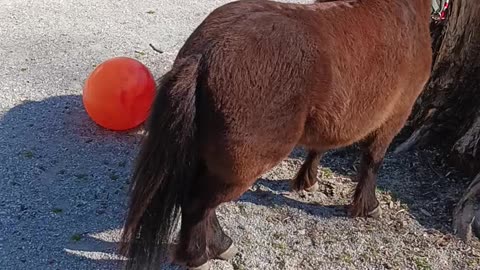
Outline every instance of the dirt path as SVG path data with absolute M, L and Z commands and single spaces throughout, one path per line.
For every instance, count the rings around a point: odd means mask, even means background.
M 96 64 L 115 56 L 135 57 L 147 65 L 158 78 L 168 68 L 185 38 L 211 10 L 228 0 L 189 1 L 185 0 L 141 1 L 121 1 L 0 0 L 0 115 L 0 269 L 116 269 L 120 258 L 113 253 L 125 207 L 127 182 L 140 134 L 135 133 L 111 133 L 94 126 L 85 113 L 80 98 L 83 81 Z M 290 194 L 288 180 L 295 174 L 305 155 L 299 150 L 262 179 L 237 202 L 224 205 L 219 212 L 226 231 L 235 239 L 241 252 L 232 262 L 215 261 L 215 269 L 480 269 L 479 248 L 465 246 L 450 236 L 450 213 L 466 182 L 459 176 L 443 166 L 434 152 L 417 152 L 397 156 L 389 155 L 381 172 L 378 193 L 382 200 L 385 215 L 379 220 L 354 220 L 346 217 L 342 206 L 348 203 L 352 184 L 348 177 L 353 174 L 353 164 L 357 155 L 353 149 L 329 153 L 323 161 L 320 176 L 324 190 L 313 194 Z M 165 54 L 158 54 L 149 47 L 149 42 L 163 50 Z

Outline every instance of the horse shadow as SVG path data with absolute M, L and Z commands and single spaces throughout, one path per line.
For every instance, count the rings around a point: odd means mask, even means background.
M 383 164 L 378 175 L 377 192 L 388 194 L 395 201 L 401 203 L 414 218 L 426 229 L 437 230 L 445 234 L 452 234 L 452 214 L 456 203 L 461 196 L 468 184 L 468 178 L 450 166 L 445 165 L 444 157 L 435 149 L 424 148 L 400 154 L 396 154 L 392 151 L 404 140 L 407 133 L 403 130 L 394 140 L 388 150 Z M 325 205 L 292 199 L 285 194 L 291 194 L 290 183 L 291 179 L 274 180 L 267 177 L 259 179 L 255 184 L 257 188 L 244 194 L 238 201 L 267 206 L 285 206 L 298 209 L 310 214 L 324 218 L 347 216 L 346 205 L 341 203 L 330 205 Z M 361 154 L 360 147 L 356 144 L 345 148 L 330 151 L 326 153 L 318 165 L 323 168 L 328 168 L 333 174 L 346 178 L 353 178 L 355 174 L 355 168 L 358 168 Z M 303 148 L 295 148 L 288 158 L 298 160 L 303 164 L 307 153 Z M 255 194 L 259 186 L 263 189 L 261 197 Z M 319 175 L 319 182 L 323 181 Z
M 270 207 L 286 207 L 298 209 L 307 214 L 313 216 L 325 218 L 331 218 L 341 216 L 345 209 L 344 205 L 339 204 L 333 205 L 323 205 L 317 202 L 310 202 L 306 200 L 299 200 L 286 194 L 290 193 L 289 186 L 289 179 L 272 181 L 265 178 L 263 178 L 256 181 L 254 190 L 250 190 L 244 193 L 237 201 L 251 203 L 255 205 L 260 205 Z

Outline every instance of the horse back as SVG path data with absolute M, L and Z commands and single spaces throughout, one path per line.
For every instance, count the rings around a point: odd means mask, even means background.
M 239 1 L 220 7 L 209 15 L 191 35 L 178 54 L 178 59 L 191 54 L 202 54 L 202 61 L 198 89 L 200 100 L 200 119 L 206 155 L 219 157 L 214 163 L 220 168 L 228 168 L 248 153 L 271 160 L 272 164 L 278 161 L 298 143 L 321 148 L 331 148 L 355 142 L 381 126 L 389 117 L 408 111 L 428 76 L 428 27 L 424 18 L 416 17 L 415 12 L 407 9 L 403 15 L 387 6 L 335 5 L 306 5 L 278 3 L 267 1 Z

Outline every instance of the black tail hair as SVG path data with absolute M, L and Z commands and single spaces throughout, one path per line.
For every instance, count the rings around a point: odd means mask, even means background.
M 147 132 L 142 144 L 133 173 L 130 189 L 130 198 L 129 207 L 120 242 L 120 253 L 128 258 L 125 269 L 143 269 L 158 268 L 168 254 L 168 245 L 172 240 L 173 232 L 177 224 L 180 213 L 181 202 L 188 191 L 191 180 L 195 176 L 198 160 L 196 141 L 196 109 L 197 81 L 199 73 L 200 56 L 191 56 L 176 61 L 171 71 L 164 75 L 158 85 L 158 92 L 154 102 L 147 126 Z

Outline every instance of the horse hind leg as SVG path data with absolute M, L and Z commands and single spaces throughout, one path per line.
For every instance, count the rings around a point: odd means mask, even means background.
M 196 225 L 192 223 L 193 218 L 189 218 L 185 215 L 186 221 L 182 227 L 183 235 L 189 234 L 189 237 L 184 237 L 182 240 L 183 244 L 178 246 L 176 259 L 180 258 L 189 270 L 206 270 L 210 269 L 210 260 L 213 259 L 229 260 L 235 256 L 238 251 L 231 238 L 225 234 L 218 220 L 216 213 L 216 209 L 209 209 L 205 211 L 205 218 Z
M 221 226 L 216 213 L 212 217 L 211 221 L 213 233 L 211 240 L 209 244 L 209 249 L 212 254 L 214 258 L 224 260 L 229 260 L 235 256 L 238 252 L 238 250 L 234 244 L 232 239 L 224 232 Z
M 383 125 L 364 140 L 362 144 L 362 153 L 360 167 L 356 177 L 356 181 L 358 183 L 353 196 L 353 201 L 349 208 L 349 214 L 353 217 L 379 217 L 381 214 L 381 209 L 375 194 L 376 184 L 378 172 L 383 162 L 385 154 L 392 140 L 401 129 L 408 117 L 408 113 L 403 113 L 391 118 Z
M 180 235 L 180 240 L 174 256 L 174 262 L 184 265 L 189 269 L 207 270 L 210 266 L 210 259 L 222 259 L 227 260 L 235 255 L 236 249 L 231 238 L 225 234 L 220 224 L 216 215 L 216 209 L 219 204 L 236 199 L 248 189 L 250 185 L 245 185 L 239 181 L 223 181 L 225 180 L 208 174 L 204 174 L 194 181 L 189 194 L 185 199 L 182 205 L 182 221 Z
M 305 161 L 302 165 L 296 176 L 292 182 L 292 190 L 296 191 L 300 191 L 304 190 L 308 192 L 313 192 L 319 190 L 319 185 L 317 180 L 318 166 L 319 163 L 324 152 L 322 152 L 311 150 L 308 155 Z

